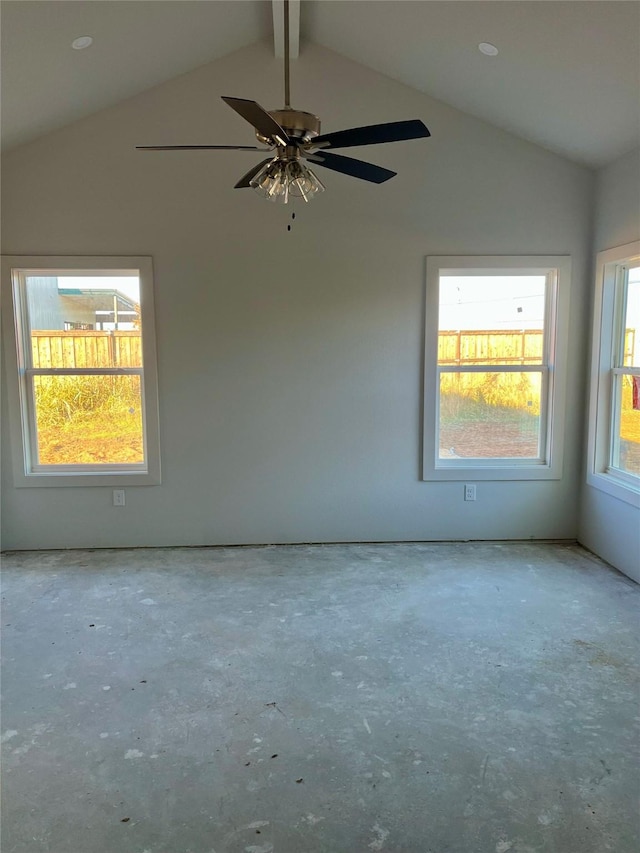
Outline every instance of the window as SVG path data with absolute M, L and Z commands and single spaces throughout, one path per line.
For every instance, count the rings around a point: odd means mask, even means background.
M 151 258 L 4 257 L 2 273 L 5 305 L 13 306 L 11 312 L 4 311 L 4 332 L 8 347 L 7 358 L 10 424 L 16 486 L 143 485 L 160 483 L 158 410 Z
M 640 506 L 640 241 L 599 253 L 597 265 L 594 317 L 591 394 L 590 405 L 588 483 L 634 505 Z
M 558 479 L 562 473 L 562 443 L 570 265 L 568 257 L 428 257 L 427 264 L 425 351 L 425 398 L 423 463 L 424 480 L 455 480 L 471 478 L 483 480 Z

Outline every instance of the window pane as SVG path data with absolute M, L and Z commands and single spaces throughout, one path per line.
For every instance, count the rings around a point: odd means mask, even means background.
M 498 276 L 470 275 L 455 276 L 441 275 L 439 286 L 439 347 L 438 360 L 440 364 L 540 364 L 543 359 L 543 337 L 546 277 L 541 275 Z
M 640 476 L 640 376 L 622 375 L 614 376 L 615 392 L 614 398 L 617 409 L 615 413 L 614 421 L 616 434 L 613 441 L 612 466 L 627 473 Z
M 144 462 L 141 386 L 140 376 L 83 375 L 79 376 L 34 376 L 38 454 L 38 464 L 83 464 L 140 463 Z
M 31 275 L 26 277 L 26 293 L 33 366 L 44 368 L 138 367 L 142 366 L 139 278 L 119 276 L 64 277 Z
M 541 373 L 502 373 L 497 371 L 478 373 L 442 373 L 440 377 L 439 459 L 472 458 L 538 458 L 540 453 L 540 409 L 542 377 Z
M 625 330 L 623 366 L 631 366 L 640 367 L 640 266 L 629 269 L 627 292 L 627 296 L 624 326 Z

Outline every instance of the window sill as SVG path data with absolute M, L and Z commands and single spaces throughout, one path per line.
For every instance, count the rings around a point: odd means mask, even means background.
M 471 479 L 481 481 L 520 481 L 543 480 L 559 480 L 562 476 L 561 466 L 557 468 L 544 464 L 496 464 L 443 466 L 439 467 L 426 466 L 423 473 L 423 481 L 461 481 Z
M 587 483 L 591 486 L 635 507 L 640 509 L 640 485 L 634 486 L 609 473 L 592 473 L 587 474 Z
M 75 472 L 69 473 L 46 473 L 40 472 L 28 474 L 14 472 L 14 484 L 17 488 L 34 487 L 40 488 L 45 487 L 118 487 L 159 485 L 161 481 L 159 469 L 158 472 L 117 472 L 111 471 L 102 473 L 98 472 L 84 473 Z

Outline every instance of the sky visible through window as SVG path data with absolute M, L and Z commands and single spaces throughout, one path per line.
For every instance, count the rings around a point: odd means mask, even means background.
M 135 276 L 57 276 L 58 289 L 78 288 L 83 289 L 92 289 L 117 290 L 137 303 L 140 301 L 140 289 L 139 278 Z
M 543 328 L 545 306 L 545 275 L 494 276 L 472 275 L 455 276 L 440 276 L 439 331 L 506 329 L 530 330 Z

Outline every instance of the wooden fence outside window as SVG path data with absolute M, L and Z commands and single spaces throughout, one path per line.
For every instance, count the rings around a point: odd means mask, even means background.
M 35 330 L 31 332 L 33 368 L 77 368 L 142 367 L 142 344 L 140 331 L 81 331 Z

